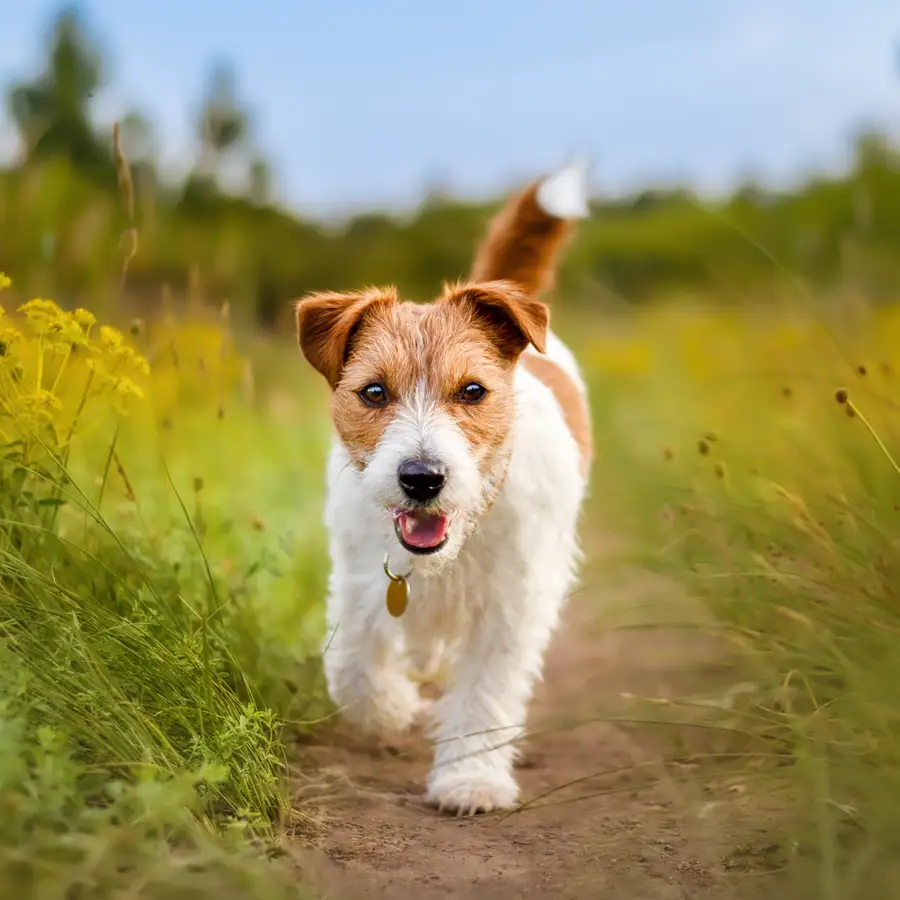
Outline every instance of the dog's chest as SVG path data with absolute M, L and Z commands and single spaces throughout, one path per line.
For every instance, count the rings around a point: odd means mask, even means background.
M 464 636 L 473 620 L 483 608 L 488 596 L 487 585 L 477 566 L 472 565 L 468 559 L 458 559 L 447 571 L 430 577 L 411 577 L 410 582 L 410 601 L 404 624 L 408 630 L 423 635 L 431 635 L 448 640 Z
M 486 607 L 496 602 L 504 584 L 516 583 L 516 569 L 521 570 L 521 559 L 517 562 L 513 551 L 517 544 L 504 514 L 505 504 L 501 501 L 485 518 L 458 558 L 443 571 L 428 577 L 413 575 L 410 580 L 411 595 L 408 611 L 404 617 L 407 630 L 422 635 L 434 635 L 449 640 L 464 638 L 477 623 Z M 504 540 L 500 539 L 500 532 L 504 532 Z

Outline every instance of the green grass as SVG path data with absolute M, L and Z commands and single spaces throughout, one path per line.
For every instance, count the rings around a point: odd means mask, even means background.
M 0 604 L 0 896 L 55 897 L 303 897 L 303 879 L 278 852 L 277 836 L 297 815 L 289 809 L 283 740 L 285 728 L 305 728 L 330 711 L 318 666 L 326 572 L 326 540 L 320 514 L 328 430 L 324 391 L 288 343 L 238 335 L 252 365 L 237 353 L 225 319 L 197 316 L 135 332 L 134 345 L 152 361 L 152 375 L 131 385 L 148 394 L 125 414 L 117 358 L 141 369 L 112 338 L 69 353 L 51 328 L 8 345 L 0 359 Z M 839 342 L 805 314 L 774 320 L 688 307 L 684 302 L 670 309 L 573 329 L 592 385 L 599 451 L 595 515 L 625 531 L 644 564 L 684 583 L 732 646 L 755 690 L 727 714 L 733 727 L 764 744 L 746 765 L 749 789 L 786 791 L 781 846 L 794 896 L 856 900 L 894 879 L 898 824 L 893 798 L 900 783 L 897 557 L 894 530 L 900 500 L 893 373 L 900 370 L 897 310 L 858 320 Z M 106 360 L 102 388 L 92 381 L 85 359 Z M 55 405 L 36 388 L 40 383 L 60 401 Z
M 190 322 L 148 342 L 183 360 L 173 368 L 161 360 L 144 388 L 167 408 L 139 402 L 130 419 L 117 416 L 84 361 L 104 359 L 102 346 L 91 337 L 73 354 L 41 311 L 2 360 L 0 429 L 6 442 L 0 451 L 0 764 L 0 896 L 50 898 L 226 896 L 230 897 L 303 897 L 302 878 L 285 864 L 268 861 L 282 827 L 291 822 L 282 738 L 287 723 L 300 727 L 328 710 L 316 664 L 324 587 L 324 539 L 317 525 L 324 437 L 322 416 L 301 410 L 267 412 L 268 396 L 246 397 L 225 379 L 234 352 L 219 328 Z M 104 370 L 122 373 L 114 340 Z M 209 356 L 201 374 L 183 361 Z M 57 396 L 52 403 L 34 389 L 35 383 Z M 212 356 L 203 339 L 224 349 Z M 102 390 L 119 390 L 115 377 Z
M 600 335 L 583 349 L 590 360 L 605 471 L 614 472 L 616 487 L 603 495 L 607 509 L 630 536 L 641 563 L 682 583 L 706 610 L 741 662 L 740 677 L 756 684 L 743 705 L 723 711 L 731 725 L 764 742 L 747 760 L 746 783 L 752 790 L 783 790 L 785 799 L 781 838 L 789 896 L 840 900 L 893 895 L 900 845 L 896 799 L 900 783 L 900 568 L 896 539 L 900 491 L 900 473 L 893 457 L 900 446 L 900 421 L 896 398 L 898 308 L 867 312 L 831 329 L 820 316 L 729 313 L 680 305 L 631 322 L 620 335 Z

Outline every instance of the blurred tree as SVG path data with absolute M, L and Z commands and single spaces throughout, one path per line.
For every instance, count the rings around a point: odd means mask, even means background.
M 152 126 L 148 119 L 138 112 L 129 110 L 119 121 L 120 139 L 123 152 L 131 165 L 152 163 L 156 154 L 155 139 Z
M 249 172 L 249 195 L 252 202 L 261 206 L 268 205 L 271 198 L 271 168 L 269 164 L 261 155 L 257 155 L 251 162 Z
M 109 142 L 101 140 L 93 129 L 90 117 L 90 101 L 103 82 L 103 68 L 99 50 L 90 40 L 77 7 L 67 7 L 56 16 L 48 36 L 49 49 L 43 72 L 35 80 L 14 85 L 9 92 L 9 107 L 24 144 L 27 159 L 66 158 L 73 166 L 93 179 L 109 184 L 116 180 Z
M 201 144 L 200 175 L 213 180 L 218 179 L 224 157 L 240 147 L 248 135 L 248 115 L 241 109 L 237 99 L 236 78 L 233 67 L 227 63 L 219 63 L 213 68 L 208 89 L 203 104 L 198 125 Z

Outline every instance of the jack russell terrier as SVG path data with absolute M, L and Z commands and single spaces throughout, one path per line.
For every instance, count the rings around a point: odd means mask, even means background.
M 309 295 L 295 304 L 299 342 L 304 357 L 330 384 L 335 435 L 327 468 L 326 524 L 329 530 L 331 559 L 324 664 L 330 695 L 348 720 L 369 733 L 405 731 L 426 709 L 432 721 L 435 755 L 425 801 L 445 812 L 468 815 L 516 806 L 519 792 L 513 769 L 535 681 L 540 677 L 545 650 L 576 579 L 579 559 L 577 528 L 591 461 L 591 429 L 586 387 L 572 353 L 549 328 L 549 309 L 537 298 L 551 281 L 559 251 L 575 221 L 588 215 L 585 167 L 575 163 L 535 183 L 511 199 L 491 224 L 467 282 L 449 286 L 429 305 L 401 301 L 394 287 Z M 429 707 L 409 673 L 411 665 L 423 670 L 439 662 L 449 675 L 443 696 Z

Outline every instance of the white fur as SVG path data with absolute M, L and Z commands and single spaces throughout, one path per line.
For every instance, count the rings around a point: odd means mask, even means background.
M 547 214 L 560 219 L 575 219 L 584 218 L 589 215 L 587 182 L 589 167 L 586 159 L 576 158 L 571 164 L 544 179 L 537 189 L 536 201 Z
M 577 522 L 587 483 L 580 473 L 579 451 L 552 391 L 520 365 L 515 374 L 516 416 L 509 444 L 496 459 L 508 459 L 506 478 L 492 505 L 472 449 L 455 423 L 430 400 L 424 383 L 402 402 L 402 411 L 385 433 L 363 472 L 356 471 L 339 441 L 333 443 L 329 464 L 326 513 L 333 570 L 330 578 L 324 663 L 331 696 L 349 719 L 367 731 L 388 732 L 407 728 L 424 709 L 415 685 L 408 676 L 409 666 L 426 667 L 438 655 L 450 674 L 446 692 L 432 710 L 435 759 L 428 781 L 427 800 L 448 811 L 463 813 L 511 807 L 518 801 L 518 787 L 513 774 L 514 742 L 522 733 L 535 680 L 540 677 L 544 653 L 575 580 L 578 560 Z M 456 510 L 447 546 L 432 556 L 411 556 L 398 544 L 387 507 L 402 500 L 396 474 L 400 461 L 422 453 L 442 461 L 450 473 L 440 506 Z M 411 603 L 401 619 L 391 618 L 384 603 L 388 580 L 382 568 L 386 551 L 393 571 L 410 575 Z M 584 387 L 573 355 L 556 336 L 550 335 L 547 352 Z

